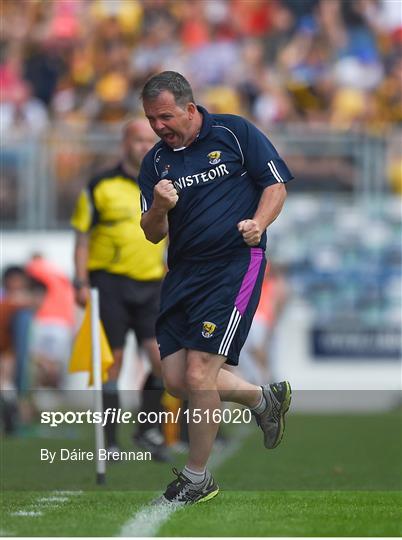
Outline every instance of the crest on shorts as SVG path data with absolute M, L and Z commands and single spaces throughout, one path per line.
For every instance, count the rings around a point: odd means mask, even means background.
M 218 164 L 221 160 L 221 151 L 211 151 L 207 156 L 209 159 L 209 163 L 213 165 L 214 165 Z
M 205 321 L 204 320 L 203 325 L 202 336 L 208 339 L 212 337 L 215 330 L 216 330 L 216 326 L 213 322 Z

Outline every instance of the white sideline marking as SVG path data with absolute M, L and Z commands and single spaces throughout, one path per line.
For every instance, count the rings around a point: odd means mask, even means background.
M 231 443 L 227 445 L 220 451 L 214 452 L 208 462 L 208 469 L 212 471 L 217 469 L 226 461 L 236 453 L 240 448 L 245 438 L 250 434 L 251 431 L 248 424 L 242 424 L 238 431 L 238 436 Z
M 19 511 L 13 512 L 10 514 L 13 516 L 25 516 L 34 517 L 43 515 L 44 514 L 40 511 L 22 511 L 23 510 Z
M 55 495 L 66 496 L 77 496 L 82 494 L 83 493 L 82 490 L 73 491 L 67 490 L 55 490 L 50 493 L 54 493 Z
M 30 517 L 35 517 L 44 515 L 42 510 L 53 509 L 59 507 L 60 503 L 64 503 L 70 500 L 69 496 L 74 495 L 81 495 L 83 491 L 69 491 L 55 490 L 51 492 L 50 491 L 51 495 L 42 497 L 38 499 L 32 504 L 27 507 L 30 508 L 39 508 L 39 510 L 21 510 L 10 513 L 11 516 Z M 6 534 L 1 534 L 0 530 L 0 536 L 6 536 Z
M 140 510 L 130 519 L 123 525 L 118 535 L 122 537 L 154 537 L 163 524 L 167 521 L 174 512 L 184 507 L 174 506 L 152 506 L 148 505 Z M 239 431 L 238 437 L 220 451 L 213 454 L 209 460 L 208 469 L 215 470 L 220 467 L 223 463 L 238 451 L 243 441 L 250 432 L 248 426 L 244 425 Z
M 179 507 L 166 505 L 167 506 L 147 506 L 135 514 L 135 516 L 126 522 L 123 526 L 118 536 L 133 537 L 154 537 L 160 528 Z
M 56 502 L 60 503 L 68 501 L 69 499 L 68 497 L 58 496 L 51 496 L 47 497 L 43 497 L 39 499 L 38 500 L 39 503 L 45 503 Z

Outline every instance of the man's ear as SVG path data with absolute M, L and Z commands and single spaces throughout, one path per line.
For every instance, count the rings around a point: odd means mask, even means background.
M 197 110 L 197 108 L 195 104 L 191 102 L 187 104 L 187 112 L 190 120 L 191 119 L 194 117 L 194 116 Z

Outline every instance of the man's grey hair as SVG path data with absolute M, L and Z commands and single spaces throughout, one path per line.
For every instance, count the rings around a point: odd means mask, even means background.
M 183 108 L 190 102 L 195 103 L 192 89 L 189 83 L 180 73 L 172 71 L 164 71 L 150 78 L 144 85 L 141 95 L 142 101 L 156 99 L 162 92 L 166 91 L 170 92 L 173 96 L 177 105 Z

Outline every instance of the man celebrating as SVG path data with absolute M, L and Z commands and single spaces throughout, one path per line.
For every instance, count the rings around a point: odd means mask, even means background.
M 160 399 L 164 390 L 160 376 L 160 358 L 155 336 L 155 323 L 159 308 L 161 281 L 165 272 L 164 256 L 166 243 L 162 242 L 154 245 L 146 240 L 140 226 L 140 192 L 137 181 L 141 160 L 155 143 L 156 137 L 146 120 L 142 118 L 129 121 L 123 129 L 122 160 L 116 167 L 104 171 L 93 178 L 79 196 L 71 222 L 76 231 L 75 252 L 75 278 L 76 300 L 79 305 L 85 306 L 89 295 L 89 285 L 98 288 L 100 301 L 100 316 L 113 352 L 114 362 L 109 371 L 109 379 L 103 388 L 104 408 L 120 408 L 117 382 L 122 363 L 124 345 L 127 331 L 134 330 L 139 346 L 147 353 L 153 369 L 145 383 L 142 395 L 141 411 L 147 412 L 161 410 Z M 137 444 L 153 453 L 154 459 L 166 462 L 168 458 L 162 435 L 155 424 L 147 422 L 140 424 L 134 439 Z M 110 422 L 105 427 L 107 448 L 111 451 L 118 450 L 117 424 Z
M 233 115 L 211 115 L 203 108 L 195 104 L 191 86 L 180 73 L 166 71 L 154 76 L 145 84 L 142 93 L 144 111 L 153 130 L 161 139 L 144 158 L 139 177 L 143 213 L 141 224 L 147 238 L 156 244 L 169 233 L 168 273 L 162 287 L 161 308 L 156 328 L 157 339 L 162 360 L 162 374 L 167 390 L 174 395 L 189 399 L 189 456 L 185 468 L 169 486 L 157 502 L 183 505 L 209 500 L 220 491 L 206 466 L 218 428 L 212 411 L 220 408 L 221 401 L 232 401 L 250 407 L 264 433 L 264 443 L 267 448 L 274 448 L 280 443 L 284 429 L 284 416 L 290 406 L 291 392 L 289 383 L 285 382 L 258 387 L 243 380 L 224 368 L 224 364 L 236 365 L 258 303 L 265 267 L 266 228 L 279 216 L 286 196 L 285 183 L 293 178 L 287 167 L 267 138 L 247 120 Z M 197 409 L 197 418 L 191 413 Z

